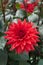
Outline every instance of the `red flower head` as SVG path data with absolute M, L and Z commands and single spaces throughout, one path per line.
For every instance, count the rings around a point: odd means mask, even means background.
M 7 44 L 10 45 L 11 45 L 10 51 L 14 50 L 15 49 L 18 54 L 24 51 L 29 52 L 33 50 L 34 50 L 34 46 L 35 46 L 39 45 L 36 43 L 39 41 L 39 37 L 36 35 L 40 33 L 38 32 L 37 32 L 36 28 L 33 27 L 33 23 L 31 22 L 27 22 L 25 19 L 23 22 L 20 20 L 18 20 L 18 23 L 11 23 L 9 27 L 8 31 L 7 31 L 4 33 L 8 35 L 4 37 L 8 40 Z
M 41 1 L 39 0 L 24 0 L 25 4 L 27 2 L 33 2 L 37 3 Z
M 24 3 L 20 3 L 20 8 L 26 10 L 26 12 L 31 13 L 33 12 L 35 7 L 37 6 L 37 2 L 29 3 L 28 4 L 27 0 L 25 0 Z M 25 6 L 24 4 L 25 2 Z M 26 4 L 26 2 L 27 2 L 27 3 Z

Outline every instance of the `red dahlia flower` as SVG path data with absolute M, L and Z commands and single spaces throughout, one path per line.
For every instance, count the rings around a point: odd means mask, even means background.
M 26 10 L 26 12 L 31 13 L 33 12 L 35 7 L 37 6 L 37 2 L 29 3 L 28 4 L 27 0 L 24 0 L 24 3 L 20 3 L 20 8 Z M 24 4 L 25 2 L 25 6 Z
M 41 1 L 39 0 L 24 0 L 25 4 L 27 2 L 36 2 L 37 3 Z
M 36 5 L 35 3 L 29 3 L 28 5 L 27 3 L 25 7 L 24 4 L 20 4 L 20 8 L 26 10 L 26 12 L 31 13 L 33 12 Z
M 14 50 L 15 49 L 18 54 L 24 51 L 29 52 L 33 50 L 34 50 L 34 46 L 37 46 L 37 42 L 39 41 L 39 37 L 36 35 L 40 33 L 36 31 L 38 30 L 37 29 L 33 27 L 33 23 L 29 22 L 28 23 L 25 19 L 23 22 L 20 20 L 18 20 L 18 23 L 11 23 L 9 27 L 8 31 L 7 31 L 4 33 L 8 35 L 4 37 L 8 40 L 7 45 L 11 45 L 10 51 Z

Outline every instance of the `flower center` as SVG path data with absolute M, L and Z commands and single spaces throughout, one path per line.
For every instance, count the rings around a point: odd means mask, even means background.
M 26 32 L 24 30 L 20 30 L 18 34 L 19 38 L 21 39 L 25 36 Z

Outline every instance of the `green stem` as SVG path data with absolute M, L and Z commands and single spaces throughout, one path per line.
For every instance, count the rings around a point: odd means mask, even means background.
M 41 5 L 39 7 L 40 13 L 39 13 L 39 17 L 37 25 L 39 26 L 39 22 L 41 17 L 40 16 L 41 16 L 42 8 L 42 0 L 41 1 Z
M 5 7 L 3 5 L 3 0 L 1 0 L 2 7 L 3 19 L 5 23 Z

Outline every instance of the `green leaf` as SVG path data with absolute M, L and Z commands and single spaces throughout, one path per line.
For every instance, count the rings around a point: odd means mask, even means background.
M 27 63 L 27 61 L 21 61 L 20 60 L 19 65 L 29 65 L 31 64 Z
M 16 2 L 21 3 L 23 3 L 23 0 L 16 0 Z
M 42 6 L 41 11 L 40 17 L 43 18 L 43 8 Z
M 20 4 L 18 3 L 16 3 L 16 8 L 19 9 L 20 9 Z
M 24 61 L 29 59 L 28 53 L 27 55 L 25 52 L 21 54 L 17 54 L 14 52 L 10 52 L 9 54 L 9 58 L 13 60 L 22 61 L 23 60 Z
M 20 10 L 17 10 L 15 17 L 23 19 L 27 17 L 27 13 L 23 10 L 19 9 Z
M 6 35 L 2 32 L 0 32 L 0 37 Z
M 37 65 L 43 65 L 43 59 L 40 59 L 39 64 Z
M 11 0 L 11 3 L 13 3 L 17 0 Z
M 3 32 L 4 30 L 4 23 L 0 18 L 0 32 Z
M 7 41 L 3 38 L 5 37 L 0 37 L 0 49 L 4 49 L 6 42 Z
M 29 17 L 28 15 L 28 20 L 32 22 L 36 22 L 37 23 L 39 17 L 38 16 L 38 15 L 33 13 L 33 15 L 32 13 Z
M 15 61 L 11 60 L 9 64 L 10 65 L 19 65 L 19 61 Z
M 6 65 L 7 63 L 7 59 L 8 55 L 7 57 L 7 51 L 5 50 L 0 50 L 0 65 Z
M 43 42 L 43 25 L 41 25 L 40 27 L 39 25 L 39 30 L 41 39 Z

